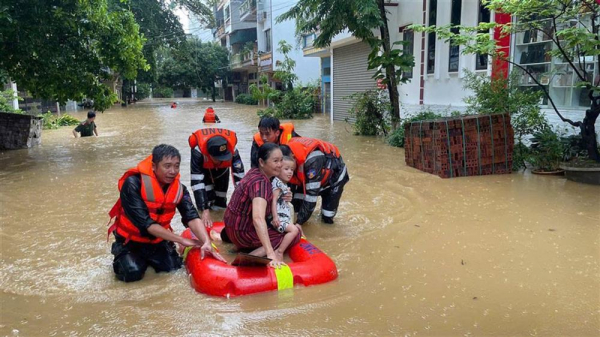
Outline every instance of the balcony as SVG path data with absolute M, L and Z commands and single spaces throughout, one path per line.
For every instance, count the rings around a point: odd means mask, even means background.
M 263 52 L 258 58 L 258 67 L 260 72 L 269 72 L 273 70 L 273 67 L 272 52 Z
M 245 0 L 239 8 L 240 14 L 240 21 L 252 22 L 256 22 L 257 18 L 256 14 L 257 12 L 257 0 Z
M 248 71 L 256 71 L 258 61 L 257 58 L 257 53 L 256 49 L 248 51 L 243 51 L 236 53 L 231 56 L 230 62 L 230 66 L 233 71 L 247 70 Z
M 236 54 L 231 55 L 230 62 L 230 66 L 232 70 L 235 69 L 241 68 L 242 62 L 242 56 L 240 53 L 236 53 Z
M 302 37 L 303 52 L 303 56 L 308 57 L 324 57 L 329 55 L 329 48 L 322 48 L 314 47 L 313 42 L 317 35 L 314 33 L 310 34 L 304 35 Z

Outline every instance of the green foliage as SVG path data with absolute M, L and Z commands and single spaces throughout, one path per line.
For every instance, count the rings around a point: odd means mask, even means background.
M 380 98 L 380 91 L 373 90 L 353 94 L 348 98 L 355 101 L 349 111 L 350 117 L 346 118 L 346 122 L 351 123 L 354 131 L 354 135 L 359 135 L 374 136 L 382 134 L 387 135 L 389 128 L 389 119 L 390 105 L 389 100 Z
M 151 91 L 151 87 L 150 84 L 146 83 L 138 83 L 137 86 L 136 98 L 139 100 L 142 100 L 149 97 Z
M 153 89 L 153 97 L 158 98 L 169 98 L 173 97 L 173 89 L 166 87 L 158 86 L 160 87 L 154 88 Z
M 275 105 L 275 117 L 282 119 L 311 119 L 316 106 L 316 100 L 314 94 L 313 96 L 314 89 L 310 87 L 306 88 L 301 88 L 297 87 L 287 91 L 281 96 L 281 100 Z
M 257 105 L 258 103 L 258 101 L 248 94 L 240 94 L 236 96 L 235 102 L 239 104 L 252 105 Z
M 271 107 L 268 107 L 264 109 L 260 109 L 257 111 L 257 115 L 262 118 L 263 117 L 273 117 L 276 115 L 276 111 L 275 109 Z
M 163 50 L 162 60 L 159 62 L 160 66 L 159 73 L 159 83 L 163 86 L 182 89 L 186 88 L 195 87 L 200 89 L 205 92 L 212 92 L 213 100 L 215 99 L 214 81 L 227 75 L 227 70 L 229 65 L 227 49 L 215 43 L 202 43 L 199 39 L 191 38 L 178 46 L 177 49 Z
M 528 161 L 534 169 L 537 169 L 543 171 L 553 171 L 559 168 L 560 162 L 562 161 L 564 152 L 564 146 L 558 134 L 553 129 L 548 127 L 534 133 L 533 137 L 531 139 L 531 146 Z
M 116 99 L 101 81 L 112 81 L 117 73 L 127 78 L 135 78 L 138 69 L 145 69 L 147 66 L 142 53 L 143 40 L 132 13 L 115 5 L 115 0 L 66 0 L 58 2 L 51 0 L 23 0 L 3 2 L 0 18 L 0 66 L 22 89 L 27 90 L 37 97 L 57 101 L 63 104 L 69 99 L 80 101 L 85 97 L 94 99 L 95 109 L 101 111 L 111 106 Z
M 14 109 L 12 103 L 13 100 L 15 96 L 15 91 L 11 89 L 9 89 L 4 91 L 0 91 L 0 112 L 17 113 L 19 114 L 24 113 L 19 109 Z M 17 96 L 18 101 L 19 100 L 20 101 L 24 100 L 22 98 Z
M 414 122 L 426 120 L 431 120 L 436 119 L 444 117 L 443 116 L 430 110 L 423 110 L 416 115 L 403 119 L 401 126 L 395 130 L 388 138 L 387 140 L 390 145 L 398 147 L 404 147 L 405 135 L 404 129 L 407 124 Z
M 261 103 L 261 105 L 266 105 L 266 101 L 269 100 L 277 99 L 280 93 L 275 89 L 268 85 L 268 78 L 266 74 L 261 74 L 259 78 L 259 85 L 254 83 L 249 86 L 249 90 L 251 94 L 254 99 Z
M 278 62 L 275 69 L 274 78 L 278 79 L 283 83 L 286 90 L 292 90 L 294 82 L 297 81 L 298 77 L 295 73 L 294 70 L 296 63 L 296 61 L 288 56 L 288 53 L 292 50 L 292 46 L 284 40 L 280 40 L 278 50 L 283 56 L 283 60 Z
M 577 158 L 583 158 L 588 156 L 587 150 L 584 145 L 581 135 L 572 135 L 568 136 L 561 137 L 561 142 L 563 145 L 564 152 L 563 153 L 563 161 L 569 161 L 573 160 Z
M 389 33 L 387 25 L 387 12 L 384 0 L 299 0 L 294 6 L 277 18 L 277 22 L 282 22 L 286 20 L 296 20 L 296 35 L 300 36 L 319 32 L 312 44 L 317 47 L 327 47 L 331 42 L 333 37 L 347 30 L 355 37 L 368 43 L 372 50 L 369 56 L 368 69 L 377 69 L 374 78 L 380 79 L 382 83 L 388 85 L 388 89 L 392 108 L 391 120 L 394 129 L 400 118 L 399 98 L 397 85 L 409 80 L 402 76 L 402 72 L 414 67 L 414 57 L 410 55 L 404 55 L 401 49 L 394 49 L 394 44 L 390 43 Z M 379 31 L 381 38 L 375 35 L 374 31 Z
M 177 15 L 175 12 L 176 8 L 166 1 L 146 0 L 127 1 L 111 0 L 114 5 L 132 12 L 139 27 L 139 31 L 146 39 L 143 48 L 143 54 L 149 66 L 149 69 L 139 69 L 137 79 L 138 83 L 142 82 L 155 84 L 158 80 L 158 61 L 159 57 L 158 52 L 160 48 L 175 48 L 185 40 L 185 33 Z M 138 95 L 135 96 L 139 99 Z
M 513 150 L 513 163 L 512 170 L 516 171 L 527 168 L 527 163 L 529 160 L 531 152 L 530 148 L 522 142 L 515 142 Z
M 73 117 L 67 114 L 64 114 L 59 117 L 55 115 L 48 111 L 49 112 L 39 115 L 42 117 L 43 125 L 43 129 L 57 129 L 61 126 L 79 125 L 80 121 Z

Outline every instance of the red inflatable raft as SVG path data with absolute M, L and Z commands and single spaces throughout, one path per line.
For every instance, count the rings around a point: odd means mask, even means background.
M 298 285 L 309 286 L 329 282 L 337 278 L 338 274 L 335 263 L 324 253 L 305 239 L 303 237 L 300 242 L 289 249 L 288 252 L 292 262 L 279 269 L 266 266 L 249 267 L 233 266 L 217 260 L 211 257 L 205 257 L 202 261 L 199 248 L 190 249 L 185 256 L 185 264 L 189 274 L 192 287 L 199 292 L 214 296 L 233 297 L 267 291 L 288 289 Z M 224 226 L 222 222 L 214 224 L 212 230 L 220 233 Z M 183 237 L 190 238 L 193 234 L 187 229 L 182 233 Z

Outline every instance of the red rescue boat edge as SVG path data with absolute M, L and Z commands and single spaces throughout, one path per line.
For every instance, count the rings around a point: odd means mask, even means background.
M 185 259 L 185 265 L 190 277 L 191 286 L 198 292 L 214 296 L 233 297 L 268 291 L 281 290 L 299 285 L 310 286 L 329 282 L 335 280 L 338 276 L 337 268 L 334 262 L 323 252 L 304 238 L 288 250 L 290 258 L 293 262 L 288 263 L 289 268 L 275 269 L 267 266 L 251 267 L 232 266 L 210 257 L 201 260 L 200 249 L 195 247 L 189 251 Z M 212 230 L 220 233 L 224 226 L 222 222 L 214 223 Z M 191 238 L 191 230 L 187 229 L 182 233 L 182 237 Z

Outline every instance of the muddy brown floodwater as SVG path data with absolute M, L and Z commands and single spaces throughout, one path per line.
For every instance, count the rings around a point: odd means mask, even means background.
M 596 336 L 600 335 L 600 187 L 569 182 L 562 178 L 521 174 L 444 179 L 405 166 L 403 149 L 387 146 L 381 139 L 353 136 L 348 124 L 330 121 L 321 114 L 310 120 L 294 122 L 300 135 L 324 139 L 339 146 L 352 179 L 346 187 L 334 226 L 321 224 L 316 211 L 304 230 L 308 238 L 337 262 L 340 278 L 330 284 L 230 299 L 209 297 L 195 292 L 190 286 L 185 270 L 160 275 L 149 269 L 143 281 L 127 285 L 115 279 L 111 269 L 110 243 L 106 243 L 107 213 L 118 196 L 117 179 L 126 171 L 148 155 L 155 144 L 166 143 L 179 147 L 182 155 L 182 182 L 189 186 L 189 134 L 202 127 L 201 119 L 208 102 L 180 98 L 178 109 L 171 109 L 168 101 L 150 100 L 125 109 L 117 107 L 96 117 L 100 137 L 73 139 L 70 127 L 44 131 L 41 147 L 0 153 L 0 335 L 12 336 L 158 336 L 240 335 L 433 336 Z M 256 107 L 217 102 L 214 108 L 223 122 L 219 126 L 237 131 L 242 160 L 248 167 L 251 141 L 258 122 Z M 173 224 L 176 232 L 183 231 L 178 215 Z M 84 120 L 84 111 L 73 114 Z

